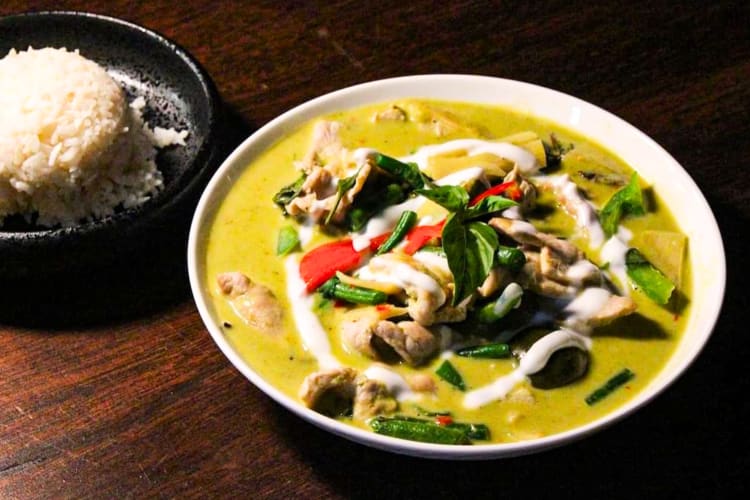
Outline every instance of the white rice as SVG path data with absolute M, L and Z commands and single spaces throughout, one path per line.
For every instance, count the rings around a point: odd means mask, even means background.
M 164 129 L 150 130 L 140 117 L 145 100 L 138 98 L 129 106 L 123 91 L 102 67 L 72 51 L 49 48 L 36 50 L 12 51 L 0 61 L 0 224 L 7 215 L 19 214 L 41 226 L 68 226 L 112 214 L 117 207 L 129 208 L 143 203 L 163 186 L 163 178 L 155 164 L 156 148 L 172 144 L 183 144 L 187 133 Z

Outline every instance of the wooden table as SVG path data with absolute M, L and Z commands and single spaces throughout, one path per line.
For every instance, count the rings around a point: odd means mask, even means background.
M 476 463 L 453 463 L 410 458 L 373 450 L 328 434 L 291 415 L 244 379 L 219 352 L 202 324 L 188 290 L 182 240 L 174 246 L 173 268 L 154 277 L 147 269 L 135 269 L 117 304 L 88 317 L 70 309 L 67 322 L 18 322 L 9 311 L 0 316 L 0 498 L 42 498 L 243 497 L 247 498 L 464 497 L 540 498 L 574 493 L 581 498 L 652 498 L 658 494 L 725 497 L 743 482 L 750 455 L 746 448 L 733 446 L 748 419 L 747 318 L 750 306 L 744 286 L 750 271 L 746 240 L 750 216 L 750 114 L 750 42 L 746 2 L 683 2 L 585 2 L 371 1 L 293 2 L 111 1 L 3 1 L 0 15 L 35 9 L 87 10 L 117 16 L 156 30 L 188 49 L 212 75 L 227 107 L 232 145 L 283 111 L 325 92 L 373 79 L 419 73 L 476 73 L 527 81 L 573 94 L 611 111 L 640 128 L 669 150 L 694 178 L 713 207 L 725 239 L 729 271 L 727 296 L 715 334 L 696 363 L 665 393 L 637 414 L 583 441 L 535 456 Z M 40 319 L 52 304 L 34 303 Z M 97 300 L 81 310 L 97 312 Z

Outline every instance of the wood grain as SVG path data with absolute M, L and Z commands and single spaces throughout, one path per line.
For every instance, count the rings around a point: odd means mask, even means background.
M 173 266 L 160 271 L 143 261 L 125 277 L 97 284 L 98 301 L 73 301 L 66 318 L 43 321 L 55 298 L 24 303 L 36 321 L 20 321 L 12 309 L 0 308 L 0 498 L 364 498 L 546 497 L 574 492 L 581 498 L 646 498 L 658 495 L 728 497 L 743 484 L 750 454 L 736 443 L 748 419 L 746 362 L 748 294 L 747 228 L 750 221 L 749 143 L 750 47 L 748 6 L 743 2 L 577 2 L 383 1 L 279 2 L 125 1 L 5 1 L 0 4 L 0 15 L 43 9 L 85 10 L 120 17 L 158 31 L 189 50 L 212 75 L 228 111 L 229 147 L 285 110 L 331 90 L 374 79 L 418 73 L 471 73 L 505 77 L 547 86 L 583 98 L 624 118 L 662 144 L 692 175 L 713 207 L 725 239 L 730 274 L 724 308 L 713 338 L 697 362 L 669 390 L 637 414 L 581 442 L 535 456 L 478 463 L 453 463 L 408 458 L 370 449 L 324 433 L 278 406 L 243 378 L 220 353 L 203 327 L 188 291 L 184 260 L 184 232 L 159 258 Z M 83 294 L 88 282 L 86 277 L 60 288 Z M 3 301 L 14 292 L 5 288 L 0 294 Z

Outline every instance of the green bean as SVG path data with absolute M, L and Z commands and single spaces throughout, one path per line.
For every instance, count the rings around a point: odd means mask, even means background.
M 462 391 L 465 391 L 466 387 L 465 383 L 461 375 L 451 363 L 446 359 L 438 368 L 435 373 L 444 380 Z
M 491 344 L 487 344 L 464 348 L 457 351 L 456 354 L 463 357 L 482 358 L 493 359 L 506 358 L 510 356 L 511 352 L 510 345 L 503 343 L 493 343 Z
M 522 251 L 517 248 L 500 245 L 496 253 L 498 264 L 513 271 L 517 271 L 521 269 L 526 262 L 526 258 Z
M 489 303 L 480 308 L 478 315 L 479 321 L 483 323 L 494 323 L 508 314 L 511 310 L 519 305 L 523 294 L 523 289 L 517 284 L 513 282 L 508 285 L 497 300 Z
M 440 444 L 471 444 L 469 439 L 467 430 L 462 428 L 452 428 L 448 426 L 440 426 L 428 421 L 422 421 L 418 419 L 388 418 L 384 417 L 377 417 L 368 423 L 376 433 L 415 441 Z
M 635 375 L 632 371 L 627 368 L 625 368 L 607 381 L 604 385 L 597 389 L 588 396 L 585 399 L 586 404 L 590 406 L 603 399 L 619 387 L 625 384 L 632 379 Z
M 413 211 L 407 210 L 402 213 L 393 231 L 386 241 L 378 248 L 376 255 L 380 255 L 389 251 L 397 245 L 406 235 L 409 231 L 417 222 L 417 214 Z
M 335 277 L 330 279 L 317 289 L 325 297 L 331 299 L 336 299 L 352 303 L 370 305 L 376 305 L 387 301 L 387 294 L 379 290 L 375 290 L 361 287 L 352 286 L 341 282 Z

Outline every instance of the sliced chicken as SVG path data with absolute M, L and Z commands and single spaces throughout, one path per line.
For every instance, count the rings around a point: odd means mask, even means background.
M 533 209 L 536 203 L 537 195 L 537 191 L 533 184 L 527 181 L 521 174 L 519 167 L 517 165 L 503 178 L 504 182 L 516 182 L 522 194 L 521 204 L 520 205 L 522 213 L 526 213 Z
M 515 278 L 521 287 L 532 291 L 540 295 L 551 297 L 568 297 L 575 294 L 576 288 L 556 281 L 545 276 L 541 271 L 540 256 L 539 252 L 527 249 L 523 251 L 526 258 L 526 262 Z
M 403 321 L 398 323 L 366 317 L 355 320 L 344 322 L 342 326 L 342 336 L 345 342 L 353 349 L 373 359 L 389 362 L 400 359 L 410 365 L 415 366 L 422 364 L 436 352 L 440 343 L 434 334 L 414 321 Z
M 381 382 L 371 379 L 365 379 L 360 380 L 357 384 L 353 404 L 353 414 L 355 418 L 365 420 L 374 416 L 392 413 L 398 408 L 398 403 L 385 385 Z
M 505 288 L 512 280 L 512 275 L 507 269 L 500 267 L 494 267 L 490 272 L 478 290 L 479 295 L 483 297 L 489 297 L 493 295 L 498 291 Z
M 283 309 L 275 296 L 267 287 L 253 282 L 245 275 L 240 272 L 226 272 L 217 276 L 217 282 L 221 293 L 226 296 L 235 313 L 249 325 L 265 333 L 276 334 L 281 332 L 283 324 Z
M 607 301 L 604 307 L 597 313 L 588 319 L 589 326 L 594 327 L 602 326 L 610 323 L 616 319 L 631 314 L 637 310 L 637 304 L 629 297 L 612 295 Z
M 383 383 L 360 375 L 352 368 L 346 367 L 319 371 L 306 376 L 300 388 L 299 396 L 306 406 L 320 413 L 334 417 L 353 414 L 355 418 L 365 419 L 378 415 L 394 412 L 398 407 L 398 403 Z
M 539 268 L 543 276 L 564 285 L 580 286 L 585 285 L 601 284 L 603 280 L 602 274 L 599 268 L 591 262 L 585 259 L 581 259 L 572 263 L 560 258 L 559 254 L 547 246 L 541 248 L 539 255 Z

